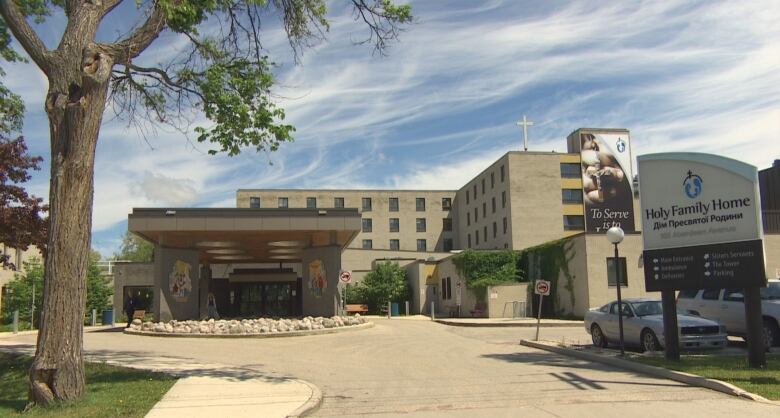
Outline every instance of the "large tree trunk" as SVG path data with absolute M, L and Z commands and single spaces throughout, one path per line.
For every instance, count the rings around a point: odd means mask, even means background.
M 112 64 L 111 59 L 99 51 L 96 45 L 90 44 L 82 48 L 82 56 L 66 57 L 49 74 L 50 87 L 45 106 L 50 121 L 51 145 L 50 216 L 48 254 L 45 263 L 45 280 L 36 353 L 30 372 L 29 400 L 31 404 L 47 404 L 55 400 L 71 400 L 80 398 L 84 392 L 83 341 L 82 337 L 86 295 L 86 275 L 90 250 L 93 194 L 93 175 L 95 148 L 106 100 L 108 81 Z

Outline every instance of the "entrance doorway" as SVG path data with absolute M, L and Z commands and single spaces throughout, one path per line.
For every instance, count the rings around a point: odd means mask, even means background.
M 279 317 L 292 316 L 294 313 L 294 303 L 293 292 L 294 282 L 271 282 L 267 283 L 240 283 L 238 290 L 238 311 L 240 317 L 260 317 L 264 316 L 273 317 Z

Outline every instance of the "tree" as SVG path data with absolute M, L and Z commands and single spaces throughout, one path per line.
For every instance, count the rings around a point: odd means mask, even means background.
M 8 292 L 3 302 L 2 310 L 3 321 L 7 323 L 12 321 L 13 311 L 19 310 L 19 321 L 29 321 L 32 319 L 31 314 L 31 308 L 33 300 L 32 296 L 34 288 L 35 294 L 34 303 L 36 318 L 39 318 L 42 300 L 44 276 L 44 267 L 39 258 L 32 258 L 21 266 L 21 273 L 15 274 L 14 278 L 5 285 Z M 32 323 L 37 323 L 33 318 Z
M 89 312 L 93 309 L 102 311 L 112 304 L 110 299 L 113 294 L 113 289 L 111 285 L 110 279 L 103 274 L 98 264 L 101 258 L 101 254 L 93 250 L 90 255 L 90 259 L 86 277 L 87 285 L 87 292 L 85 309 Z
M 401 303 L 409 299 L 410 293 L 410 288 L 406 276 L 406 271 L 396 263 L 386 262 L 388 263 L 378 263 L 372 271 L 367 274 L 361 282 L 351 287 L 347 298 L 350 303 L 367 303 L 370 311 L 377 312 L 389 302 L 394 302 Z
M 91 232 L 94 156 L 99 129 L 108 99 L 119 116 L 140 117 L 185 128 L 188 108 L 199 109 L 210 121 L 208 126 L 195 127 L 196 140 L 216 145 L 209 153 L 222 151 L 234 156 L 246 147 L 273 151 L 290 139 L 294 127 L 284 123 L 284 111 L 275 105 L 271 94 L 273 65 L 260 42 L 260 24 L 270 16 L 278 16 L 296 56 L 300 50 L 323 38 L 328 29 L 326 0 L 135 0 L 136 7 L 145 20 L 114 42 L 100 42 L 95 37 L 101 21 L 125 0 L 0 0 L 0 52 L 5 60 L 20 58 L 8 49 L 9 31 L 47 78 L 49 87 L 44 106 L 49 120 L 51 137 L 50 229 L 45 267 L 44 302 L 35 358 L 30 369 L 29 402 L 39 404 L 82 398 L 84 386 L 82 323 Z M 356 18 L 368 26 L 368 39 L 383 54 L 388 41 L 397 38 L 400 25 L 411 21 L 411 6 L 396 6 L 389 0 L 351 0 Z M 188 45 L 159 65 L 144 64 L 138 59 L 166 30 Z M 55 8 L 63 10 L 67 22 L 56 50 L 47 48 L 28 20 L 42 22 Z
M 154 253 L 154 245 L 147 241 L 128 231 L 126 231 L 123 237 L 121 246 L 119 252 L 114 254 L 114 259 L 119 260 L 137 262 L 149 262 L 153 261 Z
M 30 245 L 35 245 L 43 252 L 46 247 L 46 234 L 48 220 L 40 216 L 47 210 L 47 206 L 42 204 L 42 199 L 28 194 L 20 184 L 30 180 L 29 170 L 38 170 L 41 157 L 32 157 L 27 154 L 27 147 L 22 136 L 14 140 L 5 138 L 0 127 L 0 241 L 7 246 L 27 251 Z M 0 266 L 16 268 L 10 261 L 7 255 L 0 254 Z

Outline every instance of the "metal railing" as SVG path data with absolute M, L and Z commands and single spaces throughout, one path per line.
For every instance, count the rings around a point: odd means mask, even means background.
M 510 318 L 506 314 L 507 308 L 510 304 L 512 306 L 511 311 L 511 318 L 527 318 L 527 301 L 510 301 L 505 303 L 502 312 L 502 318 Z

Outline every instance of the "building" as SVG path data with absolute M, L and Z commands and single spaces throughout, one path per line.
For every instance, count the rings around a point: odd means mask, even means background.
M 14 267 L 0 267 L 0 311 L 2 308 L 3 299 L 9 290 L 6 286 L 15 276 L 19 272 L 21 272 L 25 263 L 30 261 L 34 258 L 41 259 L 41 255 L 39 250 L 33 246 L 25 250 L 8 246 L 0 242 L 0 250 L 3 256 L 7 256 L 10 263 L 14 264 Z
M 507 288 L 490 290 L 488 301 L 479 301 L 466 289 L 465 281 L 452 263 L 452 254 L 461 250 L 524 250 L 565 238 L 570 252 L 566 275 L 540 278 L 535 271 L 526 272 L 529 279 L 543 278 L 555 281 L 555 314 L 582 316 L 587 309 L 612 299 L 616 280 L 610 278 L 613 248 L 603 235 L 610 226 L 621 226 L 627 234 L 620 248 L 625 297 L 649 296 L 644 287 L 638 193 L 633 173 L 630 134 L 626 129 L 599 129 L 581 128 L 567 137 L 568 153 L 509 151 L 457 190 L 395 190 L 239 189 L 236 196 L 236 209 L 135 209 L 129 217 L 129 230 L 156 244 L 154 265 L 117 265 L 115 306 L 120 305 L 129 292 L 150 294 L 148 307 L 160 319 L 204 316 L 209 293 L 224 316 L 263 315 L 331 315 L 337 312 L 344 287 L 339 285 L 339 272 L 348 270 L 357 282 L 379 262 L 394 261 L 406 269 L 412 288 L 411 313 L 428 313 L 432 304 L 441 313 L 505 315 L 499 303 L 528 303 L 527 291 Z M 780 262 L 780 234 L 767 230 L 767 265 Z

